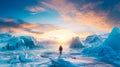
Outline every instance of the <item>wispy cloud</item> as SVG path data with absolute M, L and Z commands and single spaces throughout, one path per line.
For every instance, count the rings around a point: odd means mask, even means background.
M 30 11 L 32 13 L 37 13 L 35 14 L 46 11 L 46 9 L 42 7 L 38 6 L 34 6 L 30 7 L 26 7 L 26 10 Z
M 81 5 L 81 6 L 80 10 L 89 10 L 87 11 L 91 10 L 95 10 L 93 9 L 98 6 L 103 2 L 101 1 L 97 1 L 99 2 L 92 3 L 92 2 L 85 4 Z
M 0 19 L 0 30 L 3 32 L 10 32 L 15 33 L 25 31 L 29 33 L 43 34 L 45 32 L 51 30 L 58 29 L 58 27 L 48 24 L 40 24 L 28 23 L 21 20 L 16 20 L 9 18 L 10 19 L 8 22 L 8 18 L 4 18 Z M 7 21 L 6 22 L 6 20 L 7 20 Z
M 57 11 L 57 13 L 58 11 L 60 15 L 62 20 L 67 21 L 65 22 L 70 22 L 74 23 L 78 25 L 79 24 L 83 24 L 88 26 L 92 28 L 96 28 L 98 30 L 108 31 L 111 29 L 111 25 L 108 23 L 107 14 L 109 13 L 105 13 L 101 11 L 98 12 L 100 13 L 96 13 L 96 12 L 92 10 L 95 6 L 99 5 L 101 2 L 96 3 L 92 4 L 93 3 L 83 4 L 85 5 L 78 7 L 82 9 L 83 10 L 78 10 L 78 9 L 75 5 L 75 4 L 69 1 L 65 0 L 53 0 L 49 1 L 41 2 L 44 6 L 48 7 Z
M 4 18 L 0 17 L 0 20 L 6 22 L 14 22 L 16 21 L 10 18 Z
M 114 22 L 110 21 L 108 17 L 108 12 L 103 12 L 105 11 L 100 10 L 96 12 L 94 9 L 96 7 L 100 5 L 101 3 L 102 5 L 102 2 L 90 3 L 85 4 L 81 6 L 79 6 L 80 10 L 75 6 L 75 3 L 73 3 L 67 0 L 50 0 L 52 1 L 47 1 L 41 2 L 42 5 L 48 7 L 48 8 L 56 10 L 60 15 L 62 20 L 63 20 L 69 23 L 75 23 L 77 25 L 83 24 L 90 27 L 94 29 L 97 29 L 97 31 L 107 31 L 107 32 L 111 30 L 111 28 L 115 25 Z
M 36 7 L 39 7 L 43 9 L 43 11 L 46 10 L 46 12 L 48 8 L 54 10 L 58 12 L 60 16 L 60 19 L 64 21 L 69 23 L 73 23 L 76 24 L 77 27 L 79 24 L 79 28 L 81 28 L 81 26 L 85 26 L 91 28 L 90 31 L 103 32 L 109 32 L 113 26 L 117 24 L 118 26 L 119 24 L 112 20 L 111 22 L 111 19 L 107 16 L 109 16 L 109 12 L 111 11 L 103 11 L 102 9 L 96 10 L 98 6 L 99 8 L 104 2 L 105 1 L 91 2 L 85 3 L 80 5 L 80 4 L 76 6 L 77 3 L 72 2 L 68 0 L 53 0 L 47 1 L 49 0 L 46 0 L 38 2 L 42 5 L 42 7 L 37 5 L 35 5 L 37 6 L 32 8 L 34 10 L 35 8 L 38 12 L 42 12 L 38 10 L 37 9 Z M 85 30 L 88 31 L 88 29 Z

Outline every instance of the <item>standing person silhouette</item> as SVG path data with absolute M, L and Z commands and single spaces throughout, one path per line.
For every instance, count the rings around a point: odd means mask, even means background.
M 59 49 L 60 53 L 61 56 L 63 48 L 61 45 L 60 45 Z

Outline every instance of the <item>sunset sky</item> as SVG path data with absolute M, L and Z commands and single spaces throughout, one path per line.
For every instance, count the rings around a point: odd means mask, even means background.
M 79 37 L 84 38 L 89 35 L 94 34 L 101 34 L 110 32 L 113 26 L 117 25 L 120 26 L 120 0 L 0 0 L 0 32 L 8 32 L 12 33 L 16 35 L 28 35 L 33 36 L 38 39 L 45 40 L 53 40 L 66 41 L 72 37 L 77 36 L 81 36 Z

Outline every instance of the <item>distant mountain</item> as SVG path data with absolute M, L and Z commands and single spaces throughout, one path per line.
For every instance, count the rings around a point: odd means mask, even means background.
M 108 37 L 104 42 L 103 45 L 107 45 L 114 49 L 115 50 L 120 50 L 120 28 L 116 26 L 112 29 L 112 31 Z
M 15 50 L 19 49 L 17 50 L 24 49 L 30 49 L 36 47 L 36 41 L 33 37 L 29 36 L 14 36 L 8 33 L 4 33 L 0 34 L 0 50 Z
M 79 37 L 73 37 L 70 45 L 70 48 L 83 48 L 84 46 L 83 47 L 83 42 L 81 41 Z

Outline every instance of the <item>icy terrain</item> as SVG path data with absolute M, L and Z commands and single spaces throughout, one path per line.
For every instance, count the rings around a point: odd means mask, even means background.
M 14 36 L 8 33 L 0 34 L 0 67 L 120 67 L 120 46 L 119 48 L 120 42 L 120 30 L 118 27 L 114 27 L 112 31 L 109 35 L 107 39 L 107 35 L 94 35 L 88 36 L 84 42 L 83 42 L 77 37 L 72 39 L 71 43 L 69 46 L 65 44 L 63 47 L 63 54 L 61 55 L 59 55 L 59 53 L 58 49 L 60 44 L 52 44 L 46 45 L 48 44 L 42 45 L 42 43 L 37 42 L 33 37 L 29 36 Z M 103 38 L 106 38 L 106 39 L 103 40 Z M 87 46 L 85 45 L 88 44 Z
M 86 57 L 82 55 L 79 49 L 78 50 L 74 50 L 67 48 L 63 48 L 68 50 L 64 50 L 63 55 L 59 55 L 59 53 L 57 49 L 53 49 L 57 46 L 50 46 L 54 48 L 51 49 L 50 47 L 48 50 L 48 48 L 33 50 L 16 51 L 12 51 L 0 52 L 0 67 L 113 67 L 113 65 L 99 61 L 96 60 L 96 58 L 90 57 Z

